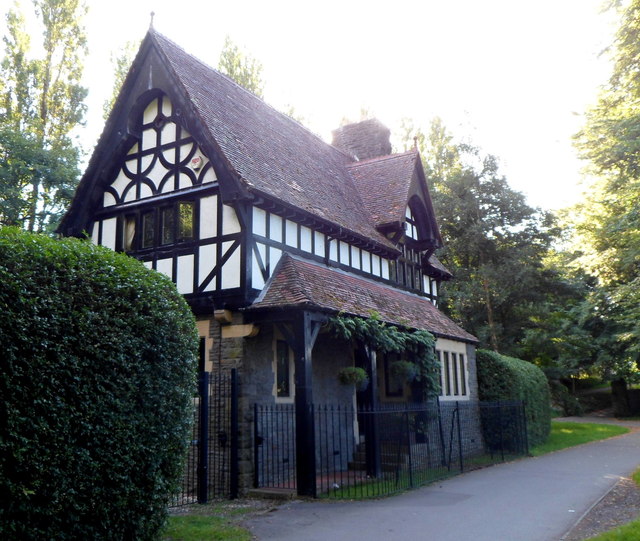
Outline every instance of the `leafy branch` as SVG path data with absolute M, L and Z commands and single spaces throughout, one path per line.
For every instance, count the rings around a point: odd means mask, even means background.
M 422 399 L 439 394 L 439 366 L 435 356 L 435 340 L 432 334 L 424 330 L 415 330 L 388 324 L 382 320 L 378 312 L 371 312 L 370 316 L 366 318 L 341 314 L 330 318 L 328 324 L 334 335 L 347 341 L 354 341 L 380 353 L 397 353 L 403 355 L 407 361 L 414 363 L 417 368 L 416 381 L 422 392 Z

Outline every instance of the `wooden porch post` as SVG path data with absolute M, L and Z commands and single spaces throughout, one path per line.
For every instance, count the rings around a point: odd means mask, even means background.
M 326 317 L 306 311 L 294 312 L 291 322 L 291 331 L 281 322 L 276 324 L 293 351 L 295 363 L 295 416 L 296 438 L 296 470 L 297 490 L 299 495 L 316 497 L 316 480 L 315 423 L 313 405 L 312 380 L 312 350 L 320 328 Z
M 374 412 L 378 410 L 377 366 L 375 350 L 361 344 L 356 351 L 356 364 L 366 370 L 370 380 L 369 386 L 365 390 L 358 393 L 358 404 L 368 410 Z M 366 444 L 365 451 L 367 476 L 378 477 L 381 475 L 381 460 L 380 439 L 378 423 L 378 416 L 374 413 L 363 415 L 365 440 Z

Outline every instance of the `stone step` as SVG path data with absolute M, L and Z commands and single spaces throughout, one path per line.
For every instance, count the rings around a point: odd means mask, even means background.
M 256 488 L 249 490 L 248 494 L 249 498 L 263 499 L 283 501 L 292 500 L 297 497 L 297 493 L 295 489 L 277 488 L 268 488 Z

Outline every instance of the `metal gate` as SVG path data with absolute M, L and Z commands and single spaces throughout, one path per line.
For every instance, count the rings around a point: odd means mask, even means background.
M 227 371 L 211 372 L 200 372 L 197 393 L 193 400 L 193 430 L 180 492 L 172 500 L 173 507 L 198 503 L 205 503 L 212 498 L 226 498 L 233 499 L 238 496 L 238 384 L 237 369 Z

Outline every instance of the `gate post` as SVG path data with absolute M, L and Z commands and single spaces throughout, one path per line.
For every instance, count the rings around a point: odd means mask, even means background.
M 239 394 L 237 368 L 231 369 L 231 399 L 230 422 L 230 441 L 231 445 L 230 452 L 230 499 L 237 499 L 239 492 L 239 426 L 238 403 Z
M 381 418 L 380 408 L 378 406 L 378 399 L 376 355 L 375 350 L 361 344 L 356 351 L 356 366 L 364 368 L 369 376 L 370 383 L 365 390 L 357 392 L 357 400 L 362 406 L 362 410 L 366 412 L 363 417 L 364 421 L 366 474 L 372 477 L 380 477 L 382 472 L 379 422 Z
M 199 388 L 200 407 L 199 418 L 199 427 L 198 444 L 199 450 L 198 457 L 197 480 L 197 501 L 201 504 L 207 503 L 208 499 L 208 467 L 209 445 L 209 373 L 205 371 L 200 373 Z

